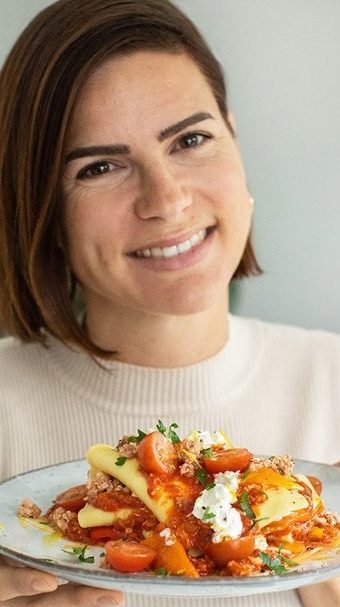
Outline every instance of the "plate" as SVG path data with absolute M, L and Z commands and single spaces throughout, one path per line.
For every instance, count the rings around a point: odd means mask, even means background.
M 118 589 L 129 592 L 162 596 L 221 597 L 242 596 L 293 589 L 309 584 L 318 583 L 340 574 L 340 553 L 333 551 L 324 556 L 319 560 L 310 561 L 282 575 L 262 575 L 246 578 L 231 578 L 211 577 L 196 579 L 166 576 L 151 576 L 145 573 L 133 574 L 122 574 L 100 568 L 98 563 L 102 549 L 89 547 L 85 556 L 95 556 L 94 564 L 80 562 L 76 556 L 63 552 L 66 545 L 69 550 L 72 544 L 62 539 L 51 541 L 51 534 L 42 531 L 29 523 L 25 527 L 16 515 L 18 506 L 25 496 L 46 511 L 57 494 L 74 485 L 83 484 L 87 476 L 88 464 L 84 459 L 38 469 L 16 476 L 0 483 L 0 553 L 25 565 L 54 574 L 60 578 L 80 584 L 107 589 Z M 328 510 L 340 512 L 340 468 L 304 461 L 295 461 L 294 472 L 318 477 L 323 482 L 323 499 Z

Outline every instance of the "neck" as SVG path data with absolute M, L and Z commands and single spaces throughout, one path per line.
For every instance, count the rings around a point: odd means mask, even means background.
M 183 316 L 132 314 L 126 314 L 126 310 L 115 310 L 113 314 L 101 314 L 101 322 L 98 322 L 98 315 L 87 311 L 86 324 L 90 339 L 102 348 L 116 352 L 115 359 L 137 365 L 163 368 L 187 366 L 203 360 L 212 356 L 222 348 L 228 337 L 228 297 L 213 308 L 194 314 Z

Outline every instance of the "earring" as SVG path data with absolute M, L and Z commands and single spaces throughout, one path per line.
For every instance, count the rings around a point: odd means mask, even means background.
M 254 199 L 251 195 L 249 198 L 250 213 L 253 214 L 254 210 Z

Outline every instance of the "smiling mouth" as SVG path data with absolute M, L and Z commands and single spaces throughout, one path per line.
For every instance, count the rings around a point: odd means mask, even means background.
M 205 229 L 201 230 L 189 238 L 175 245 L 170 246 L 166 247 L 154 247 L 150 248 L 142 249 L 135 251 L 134 255 L 140 258 L 169 258 L 177 256 L 186 253 L 204 241 L 208 234 L 210 230 Z

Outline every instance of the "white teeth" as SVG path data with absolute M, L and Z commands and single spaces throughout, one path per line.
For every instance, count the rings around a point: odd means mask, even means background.
M 177 246 L 179 254 L 184 253 L 190 250 L 192 246 L 190 240 L 187 240 L 181 243 Z
M 164 257 L 172 257 L 177 255 L 178 253 L 178 248 L 175 244 L 174 246 L 168 247 L 164 247 L 162 251 Z
M 208 231 L 202 230 L 188 239 L 176 245 L 161 248 L 157 247 L 149 249 L 137 250 L 135 254 L 139 257 L 150 258 L 150 257 L 157 258 L 168 258 L 176 256 L 184 253 L 196 246 L 204 240 Z

